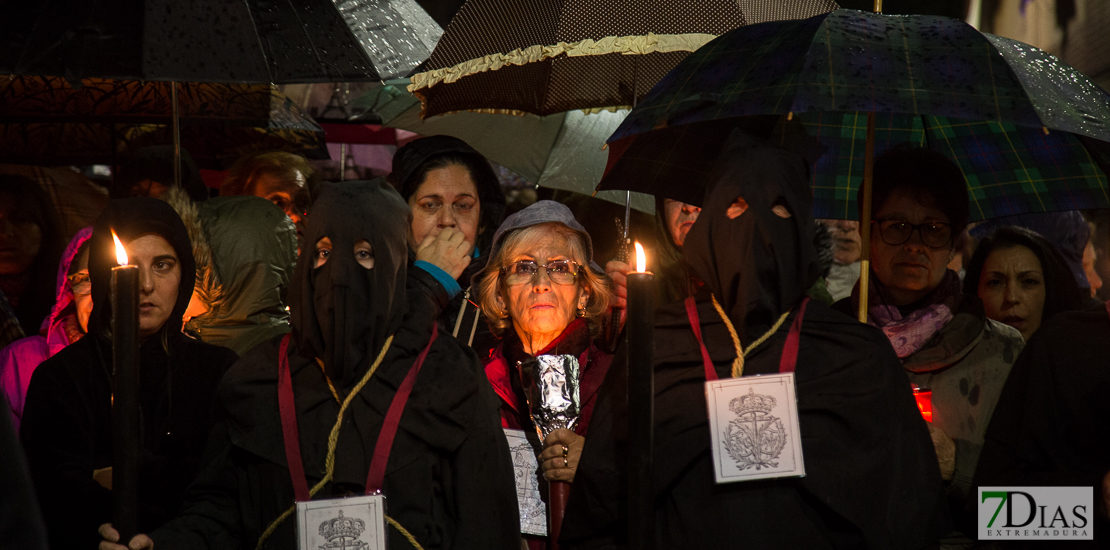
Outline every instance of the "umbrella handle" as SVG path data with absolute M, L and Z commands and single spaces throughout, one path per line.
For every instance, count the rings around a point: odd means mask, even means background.
M 864 172 L 861 193 L 862 197 L 860 213 L 861 258 L 860 265 L 858 321 L 866 324 L 867 316 L 870 264 L 870 228 L 871 220 L 875 133 L 875 112 L 868 112 L 867 119 Z M 877 0 L 877 4 L 881 4 L 881 0 Z

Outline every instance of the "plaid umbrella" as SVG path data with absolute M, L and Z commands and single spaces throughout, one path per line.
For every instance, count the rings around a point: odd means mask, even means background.
M 716 36 L 747 23 L 773 19 L 809 16 L 836 8 L 833 0 L 796 0 L 790 3 L 749 0 L 618 0 L 602 2 L 583 0 L 470 0 L 458 12 L 429 59 L 424 72 L 414 75 L 411 89 L 423 101 L 424 117 L 459 110 L 492 110 L 546 115 L 577 109 L 627 107 L 635 104 L 656 82 L 687 55 Z
M 10 77 L 0 80 L 0 162 L 45 165 L 115 163 L 118 156 L 145 146 L 172 143 L 170 83 L 84 79 L 78 89 L 59 77 Z M 177 84 L 178 90 L 182 145 L 201 167 L 224 170 L 241 155 L 259 150 L 284 150 L 315 159 L 328 158 L 322 129 L 287 98 L 269 85 L 217 84 Z
M 816 216 L 855 219 L 854 196 L 864 170 L 866 111 L 876 112 L 876 153 L 903 140 L 926 146 L 950 156 L 965 171 L 975 219 L 1033 211 L 1109 207 L 1105 170 L 1110 136 L 1110 97 L 1082 74 L 1045 52 L 1019 42 L 979 32 L 959 20 L 929 16 L 890 16 L 839 9 L 807 20 L 774 22 L 740 28 L 708 44 L 669 73 L 611 136 L 610 169 L 598 189 L 633 189 L 697 201 L 724 137 L 744 117 L 773 140 L 818 156 L 813 182 Z M 751 115 L 787 115 L 791 121 L 755 117 Z M 684 188 L 664 187 L 666 182 L 684 181 Z

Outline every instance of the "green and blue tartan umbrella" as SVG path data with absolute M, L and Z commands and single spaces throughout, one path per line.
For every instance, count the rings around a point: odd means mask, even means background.
M 875 154 L 903 141 L 925 146 L 946 154 L 961 167 L 968 182 L 973 218 L 980 219 L 1024 212 L 1109 207 L 1106 172 L 1110 135 L 1110 96 L 1082 74 L 1045 52 L 1015 41 L 983 33 L 958 20 L 931 16 L 891 16 L 847 10 L 839 10 L 804 20 L 772 22 L 743 27 L 711 41 L 674 68 L 631 113 L 611 137 L 610 164 L 598 189 L 631 189 L 697 203 L 724 139 L 740 123 L 786 146 L 802 150 L 815 160 L 813 185 L 816 217 L 856 219 L 855 196 L 863 176 L 867 111 L 877 112 Z

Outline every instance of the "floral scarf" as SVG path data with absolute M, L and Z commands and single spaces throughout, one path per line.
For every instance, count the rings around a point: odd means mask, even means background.
M 953 318 L 961 297 L 961 284 L 957 273 L 948 269 L 941 282 L 923 301 L 925 305 L 903 317 L 898 306 L 889 305 L 890 300 L 886 295 L 885 289 L 873 272 L 869 278 L 868 315 L 867 323 L 879 327 L 890 341 L 899 358 L 904 359 L 922 349 L 929 340 Z M 858 310 L 860 289 L 858 281 L 852 292 L 852 303 Z

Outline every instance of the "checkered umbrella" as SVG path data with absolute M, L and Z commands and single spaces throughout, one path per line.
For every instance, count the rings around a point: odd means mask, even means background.
M 774 22 L 740 28 L 714 40 L 682 62 L 653 89 L 610 138 L 611 150 L 609 169 L 598 189 L 632 189 L 697 203 L 726 134 L 742 122 L 772 140 L 817 157 L 813 178 L 816 217 L 856 219 L 855 194 L 863 175 L 867 110 L 876 113 L 875 154 L 905 140 L 944 153 L 961 166 L 968 181 L 973 218 L 980 219 L 1025 212 L 1109 207 L 1106 172 L 1110 147 L 1110 96 L 1083 75 L 1046 52 L 1018 42 L 980 32 L 960 21 L 935 16 L 890 16 L 841 9 L 805 20 Z

